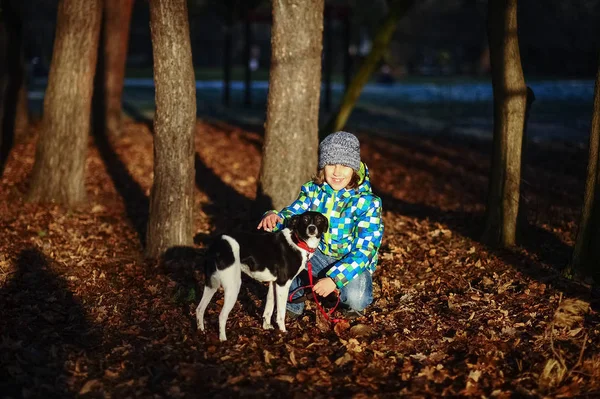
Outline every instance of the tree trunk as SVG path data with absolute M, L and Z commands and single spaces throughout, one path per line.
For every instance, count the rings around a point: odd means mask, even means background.
M 528 124 L 531 108 L 535 100 L 535 95 L 532 89 L 528 85 L 526 88 L 527 92 L 526 97 L 526 106 L 523 130 L 521 153 L 521 174 L 524 174 L 525 165 L 527 158 Z M 517 232 L 522 232 L 527 229 L 529 225 L 527 218 L 529 209 L 526 198 L 525 196 L 521 195 L 518 212 L 517 221 Z
M 16 112 L 14 124 L 15 140 L 19 140 L 23 137 L 27 135 L 28 130 L 29 126 L 29 108 L 27 86 L 25 76 L 23 76 L 17 96 L 16 105 Z M 24 69 L 24 63 L 23 65 L 23 71 Z
M 318 144 L 318 117 L 320 96 L 322 40 L 324 0 L 308 0 L 302 1 L 282 0 L 273 2 L 272 49 L 265 138 L 259 184 L 257 205 L 263 209 L 281 208 L 292 202 L 299 192 L 300 186 L 311 178 L 316 171 Z
M 498 247 L 510 247 L 516 243 L 517 218 L 519 206 L 521 171 L 521 154 L 527 94 L 520 57 L 517 33 L 517 0 L 490 0 L 488 7 L 488 22 L 492 79 L 494 98 L 494 132 L 492 162 L 488 195 L 486 223 L 483 239 L 488 244 Z
M 90 0 L 83 2 L 76 0 L 61 0 L 58 9 L 56 36 L 47 87 L 44 100 L 44 111 L 37 148 L 29 198 L 33 201 L 54 201 L 70 206 L 85 200 L 84 174 L 88 140 L 94 76 L 96 65 L 100 28 L 102 5 L 101 0 Z
M 600 62 L 596 78 L 593 111 L 589 143 L 589 155 L 585 191 L 577 237 L 574 249 L 572 263 L 565 272 L 566 276 L 575 273 L 583 275 L 594 275 L 598 278 L 600 261 Z
M 330 133 L 343 129 L 364 87 L 368 82 L 388 47 L 399 21 L 414 4 L 414 0 L 395 0 L 390 6 L 389 12 L 385 19 L 380 26 L 373 41 L 373 45 L 369 53 L 360 66 L 346 90 L 343 97 L 338 110 L 321 130 L 320 136 L 324 137 Z
M 8 64 L 3 60 L 7 60 L 7 50 L 9 39 L 7 38 L 8 34 L 6 26 L 5 16 L 0 12 L 0 60 L 5 62 L 0 62 L 0 177 L 1 175 L 12 144 L 12 133 L 7 132 L 3 127 L 4 123 L 5 108 L 7 101 L 7 88 L 9 81 Z
M 27 103 L 23 101 L 23 94 L 26 95 L 24 81 L 25 76 L 22 15 L 16 10 L 13 3 L 7 0 L 0 1 L 1 12 L 3 43 L 1 52 L 4 60 L 2 67 L 0 88 L 0 173 L 15 139 L 27 129 L 28 123 Z
M 119 137 L 121 134 L 122 120 L 122 94 L 123 90 L 131 19 L 133 4 L 133 0 L 105 0 L 104 11 L 104 69 L 106 128 L 108 137 Z
M 196 103 L 195 80 L 192 61 L 188 14 L 186 0 L 151 0 L 150 5 L 150 18 L 156 92 L 156 113 L 154 121 L 154 183 L 151 191 L 146 253 L 148 257 L 156 258 L 170 247 L 182 245 L 192 245 L 193 233 L 194 155 L 194 130 L 196 118 Z

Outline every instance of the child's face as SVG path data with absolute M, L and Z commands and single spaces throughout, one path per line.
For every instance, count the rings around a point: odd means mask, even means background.
M 324 169 L 324 173 L 326 182 L 335 190 L 340 190 L 346 187 L 350 182 L 353 175 L 353 169 L 347 166 L 337 164 L 333 165 L 326 165 Z

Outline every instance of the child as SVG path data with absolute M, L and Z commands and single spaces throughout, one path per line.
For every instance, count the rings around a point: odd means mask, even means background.
M 292 204 L 279 212 L 273 211 L 267 212 L 257 227 L 270 231 L 282 228 L 290 217 L 308 210 L 322 212 L 329 219 L 329 230 L 324 236 L 317 250 L 311 259 L 313 274 L 317 279 L 313 289 L 316 294 L 325 297 L 339 288 L 340 301 L 349 310 L 345 314 L 349 317 L 359 315 L 373 301 L 372 274 L 377 264 L 377 253 L 381 243 L 384 228 L 381 216 L 381 199 L 372 193 L 367 166 L 360 161 L 360 144 L 356 136 L 347 132 L 339 131 L 326 137 L 319 145 L 319 154 L 318 173 L 312 180 L 302 186 L 299 196 Z M 304 309 L 304 303 L 287 303 L 288 314 L 292 319 L 300 316 Z M 303 284 L 297 276 L 291 287 L 291 292 Z M 302 295 L 299 290 L 294 297 Z

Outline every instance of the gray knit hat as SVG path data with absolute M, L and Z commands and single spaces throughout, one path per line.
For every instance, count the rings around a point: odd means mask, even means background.
M 343 131 L 338 131 L 327 136 L 319 145 L 319 159 L 318 168 L 321 169 L 328 165 L 335 164 L 339 164 L 347 166 L 357 171 L 360 169 L 360 143 L 356 136 L 350 133 Z

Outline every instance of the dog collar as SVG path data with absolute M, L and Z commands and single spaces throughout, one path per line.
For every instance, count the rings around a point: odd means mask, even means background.
M 310 248 L 306 242 L 300 239 L 296 233 L 294 233 L 293 238 L 294 243 L 299 247 L 311 253 L 315 252 L 316 250 L 316 248 Z

